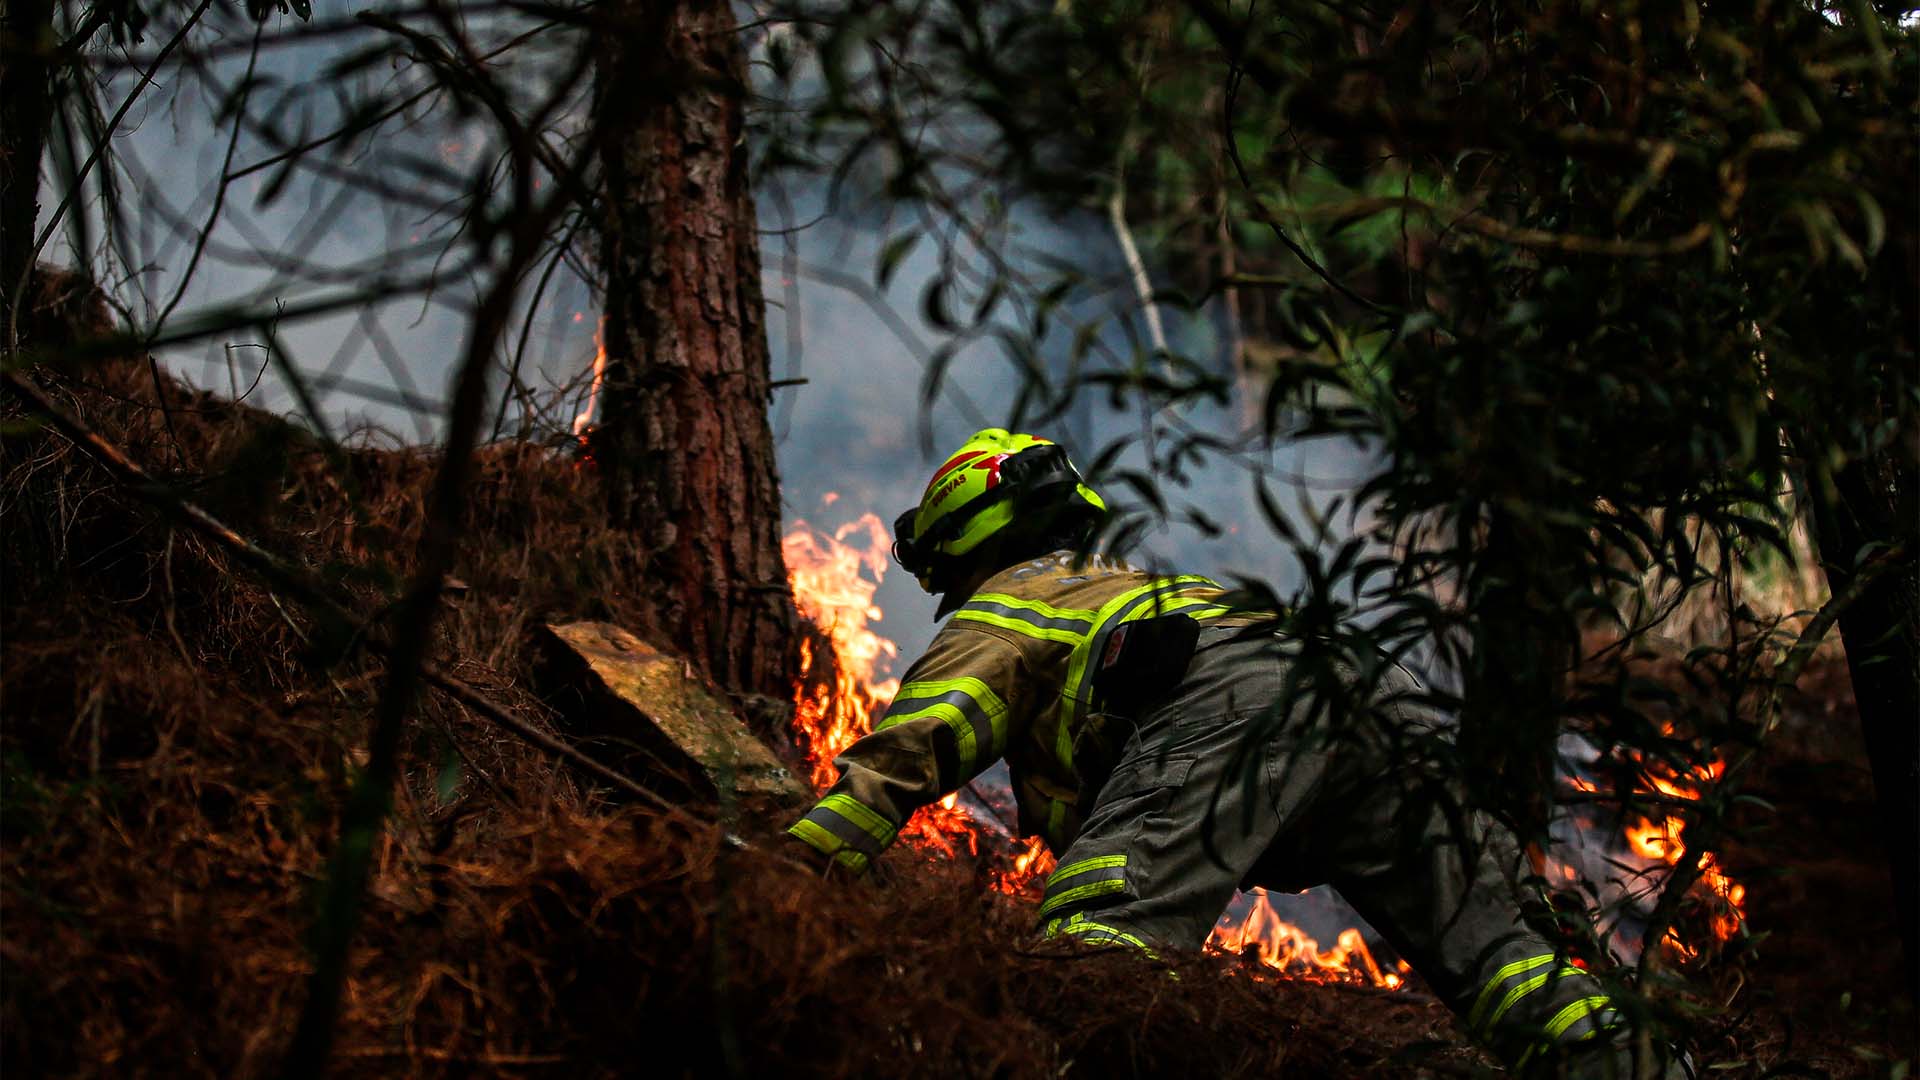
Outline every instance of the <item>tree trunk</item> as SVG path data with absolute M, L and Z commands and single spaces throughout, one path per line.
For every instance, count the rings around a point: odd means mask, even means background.
M 1474 615 L 1473 663 L 1465 674 L 1459 741 L 1470 784 L 1485 805 L 1509 821 L 1527 844 L 1544 842 L 1552 808 L 1556 743 L 1564 722 L 1569 673 L 1574 671 L 1579 653 L 1578 624 L 1556 604 L 1580 583 L 1568 570 L 1583 565 L 1564 533 L 1496 506 L 1487 513 L 1484 542 L 1466 588 Z
M 1916 159 L 1910 147 L 1880 170 L 1881 184 L 1868 193 L 1885 211 L 1887 242 L 1863 276 L 1826 269 L 1816 272 L 1776 327 L 1785 354 L 1818 348 L 1792 367 L 1795 376 L 1774 395 L 1788 406 L 1788 438 L 1807 462 L 1812 525 L 1820 563 L 1835 596 L 1847 589 L 1866 546 L 1913 539 L 1920 516 L 1920 415 L 1916 415 L 1915 355 L 1920 348 L 1920 226 L 1913 201 Z M 1905 566 L 1891 568 L 1837 619 L 1874 781 L 1881 838 L 1888 857 L 1897 929 L 1903 938 L 1908 991 L 1920 997 L 1920 567 L 1911 559 Z M 1840 465 L 1826 473 L 1817 467 L 1828 460 Z
M 606 284 L 604 343 L 607 351 L 601 418 L 592 446 L 605 476 L 612 521 L 632 531 L 651 580 L 650 622 L 718 683 L 736 692 L 790 696 L 797 619 L 779 543 L 780 501 L 767 411 L 770 379 L 754 206 L 749 189 L 743 136 L 744 54 L 727 0 L 692 0 L 653 4 L 626 0 L 600 59 L 599 108 L 613 110 L 601 156 L 607 198 L 601 252 Z
M 11 0 L 0 17 L 0 350 L 9 346 L 13 332 L 10 324 L 17 286 L 21 285 L 29 264 L 37 224 L 40 166 L 52 118 L 53 97 L 46 57 L 54 42 L 51 0 Z
M 1896 919 L 1903 939 L 1910 992 L 1920 971 L 1920 910 L 1916 894 L 1920 892 L 1920 564 L 1910 558 L 1906 566 L 1891 570 L 1841 613 L 1838 620 L 1867 753 L 1874 777 L 1883 843 L 1889 859 Z M 1901 459 L 1908 447 L 1896 445 L 1890 452 L 1851 462 L 1835 475 L 1835 499 L 1814 502 L 1817 541 L 1831 592 L 1837 596 L 1852 583 L 1854 555 L 1870 542 L 1886 542 L 1911 534 L 1917 510 L 1915 469 Z

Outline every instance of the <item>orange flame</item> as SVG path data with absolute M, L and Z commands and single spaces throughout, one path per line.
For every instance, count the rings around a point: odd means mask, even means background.
M 825 792 L 838 777 L 833 758 L 867 732 L 898 689 L 899 679 L 880 677 L 880 667 L 898 657 L 896 644 L 871 629 L 884 613 L 872 600 L 887 567 L 889 543 L 886 527 L 871 511 L 827 535 L 799 520 L 783 539 L 783 551 L 799 613 L 827 633 L 832 653 L 821 657 L 803 639 L 801 677 L 796 690 L 794 728 L 807 749 L 810 779 L 816 791 Z M 915 814 L 901 830 L 900 837 L 952 857 L 963 847 L 976 856 L 979 852 L 979 832 L 973 816 L 959 806 L 957 792 Z M 839 496 L 830 492 L 829 505 Z
M 1055 868 L 1057 862 L 1040 837 L 1028 837 L 1021 842 L 1023 849 L 1014 856 L 1012 871 L 995 872 L 989 886 L 997 891 L 1012 896 L 1029 895 L 1037 899 L 1043 891 L 1046 880 Z
M 1668 811 L 1636 812 L 1628 820 L 1620 836 L 1628 852 L 1642 861 L 1648 869 L 1677 867 L 1687 850 L 1684 838 L 1686 819 L 1675 807 Z M 1703 853 L 1695 865 L 1701 871 L 1693 893 L 1704 901 L 1711 947 L 1733 939 L 1743 929 L 1746 888 L 1728 875 L 1711 853 Z M 1725 762 L 1716 760 L 1680 772 L 1663 762 L 1629 751 L 1628 755 L 1638 764 L 1634 788 L 1637 795 L 1662 796 L 1670 800 L 1694 801 L 1724 774 Z M 1683 961 L 1698 958 L 1701 944 L 1684 941 L 1678 927 L 1670 927 L 1661 943 L 1670 955 Z M 1578 777 L 1566 777 L 1567 784 L 1577 791 L 1592 793 L 1601 790 L 1594 782 Z M 1571 884 L 1580 877 L 1570 865 L 1558 864 L 1562 874 Z M 1669 724 L 1663 734 L 1674 734 Z
M 585 445 L 587 441 L 586 434 L 597 418 L 599 398 L 604 380 L 608 359 L 604 338 L 605 319 L 603 315 L 595 326 L 594 339 L 596 351 L 588 397 L 582 410 L 572 421 L 571 433 Z M 575 312 L 576 321 L 580 315 Z
M 881 669 L 898 657 L 896 645 L 873 629 L 883 613 L 872 601 L 888 565 L 889 537 L 881 518 L 869 512 L 827 534 L 799 520 L 783 539 L 783 550 L 799 613 L 825 631 L 832 653 L 823 656 L 804 638 L 793 726 L 807 752 L 809 777 L 816 791 L 825 792 L 838 777 L 833 758 L 869 730 L 898 689 L 899 679 L 882 677 Z M 1257 892 L 1255 904 L 1243 921 L 1223 920 L 1207 943 L 1209 951 L 1257 956 L 1262 965 L 1286 976 L 1399 988 L 1407 967 L 1382 971 L 1356 928 L 1343 931 L 1334 947 L 1323 951 L 1312 937 L 1278 917 L 1264 895 Z M 963 849 L 976 858 L 982 853 L 983 824 L 959 804 L 957 793 L 917 812 L 900 832 L 901 838 L 918 849 L 956 857 Z M 989 870 L 988 887 L 1007 895 L 1037 900 L 1056 861 L 1039 837 L 1017 841 L 1012 853 L 992 852 L 1003 867 Z M 829 492 L 821 502 L 829 507 L 841 498 Z
M 1205 946 L 1210 953 L 1247 957 L 1276 972 L 1306 981 L 1355 983 L 1396 990 L 1404 984 L 1404 974 L 1408 969 L 1403 960 L 1396 970 L 1383 970 L 1371 953 L 1357 927 L 1341 931 L 1333 948 L 1322 950 L 1318 942 L 1299 927 L 1278 917 L 1264 889 L 1251 892 L 1253 904 L 1245 917 L 1237 922 L 1226 917 L 1214 928 Z
M 1701 871 L 1697 888 L 1704 890 L 1708 906 L 1708 929 L 1715 945 L 1731 940 L 1743 928 L 1745 887 L 1728 877 L 1710 852 L 1702 854 L 1695 866 Z M 1657 820 L 1643 816 L 1626 828 L 1625 836 L 1630 850 L 1643 858 L 1677 867 L 1687 850 L 1683 838 L 1686 821 L 1680 813 L 1666 813 Z M 1705 788 L 1720 779 L 1726 764 L 1718 760 L 1690 768 L 1685 775 L 1676 774 L 1671 767 L 1660 761 L 1645 761 L 1637 787 L 1642 794 L 1656 793 L 1687 801 L 1698 800 Z M 1683 960 L 1698 957 L 1700 949 L 1683 941 L 1675 929 L 1669 929 L 1662 944 Z
M 831 760 L 865 733 L 898 688 L 898 680 L 879 677 L 880 665 L 897 657 L 897 646 L 870 628 L 884 613 L 872 601 L 886 568 L 887 536 L 884 524 L 871 512 L 827 535 L 799 520 L 783 539 L 783 551 L 799 613 L 826 633 L 833 649 L 830 656 L 816 657 L 809 643 L 803 640 L 801 682 L 794 727 L 806 740 L 812 784 L 823 792 L 838 776 Z

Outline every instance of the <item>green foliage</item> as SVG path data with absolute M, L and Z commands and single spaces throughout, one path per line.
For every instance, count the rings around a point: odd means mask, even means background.
M 841 183 L 866 171 L 872 189 L 941 219 L 942 273 L 927 287 L 927 320 L 959 342 L 988 332 L 1016 342 L 1028 388 L 1014 423 L 1059 415 L 1086 389 L 1140 409 L 1148 430 L 1091 455 L 1104 469 L 1130 449 L 1148 460 L 1107 476 L 1136 497 L 1121 533 L 1183 513 L 1169 482 L 1202 460 L 1243 462 L 1278 444 L 1337 437 L 1373 448 L 1382 467 L 1341 506 L 1352 529 L 1300 528 L 1256 474 L 1268 520 L 1305 575 L 1288 604 L 1304 670 L 1378 671 L 1377 657 L 1427 656 L 1440 675 L 1430 701 L 1460 717 L 1446 778 L 1534 840 L 1547 837 L 1564 734 L 1578 730 L 1628 794 L 1640 772 L 1747 764 L 1771 720 L 1752 696 L 1793 631 L 1738 601 L 1737 569 L 1792 564 L 1786 534 L 1805 501 L 1834 508 L 1845 471 L 1870 465 L 1897 506 L 1876 540 L 1900 544 L 1915 521 L 1916 126 L 1920 60 L 1913 32 L 1865 5 L 1492 3 L 1391 6 L 1188 2 L 1006 7 L 901 3 L 863 7 L 858 20 L 802 4 L 792 32 L 818 65 L 790 67 L 789 96 L 816 76 L 828 91 L 765 131 L 780 161 L 810 161 Z M 995 306 L 1034 304 L 1042 288 L 1019 269 L 1043 259 L 992 228 L 975 194 L 1061 211 L 1095 207 L 1116 191 L 1183 294 L 1234 301 L 1245 360 L 1230 373 L 1210 358 L 1111 348 L 1117 330 L 1085 315 L 1092 286 L 1049 296 L 1047 312 L 1079 311 L 1064 375 L 1048 322 L 993 324 Z M 1697 696 L 1645 695 L 1627 669 L 1634 642 L 1691 593 L 1714 597 L 1723 631 L 1685 657 Z M 1197 430 L 1189 407 L 1222 391 L 1229 376 L 1259 400 L 1264 423 L 1250 434 Z M 1701 851 L 1722 837 L 1737 783 L 1700 799 L 1689 820 Z M 1582 635 L 1600 626 L 1625 645 L 1585 658 Z M 1650 916 L 1656 937 L 1679 907 L 1674 894 Z M 883 279 L 903 253 L 902 240 L 884 249 Z M 1303 678 L 1311 697 L 1341 680 Z M 970 324 L 954 316 L 988 289 Z M 1827 562 L 1853 568 L 1854 553 L 1827 551 Z

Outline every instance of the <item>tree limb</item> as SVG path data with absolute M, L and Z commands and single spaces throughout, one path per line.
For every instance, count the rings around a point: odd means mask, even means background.
M 1257 191 L 1240 154 L 1233 127 L 1233 112 L 1240 84 L 1243 59 L 1237 51 L 1231 61 L 1228 87 L 1222 103 L 1221 119 L 1222 141 L 1256 216 L 1266 225 L 1279 241 L 1319 278 L 1342 295 L 1371 311 L 1380 312 L 1385 311 L 1380 305 L 1360 295 L 1335 277 L 1284 230 Z
M 18 354 L 18 324 L 21 302 L 40 253 L 79 194 L 88 174 L 104 153 L 121 121 L 152 79 L 158 68 L 187 35 L 212 4 L 212 0 L 202 0 L 167 43 L 127 96 L 104 129 L 98 142 L 85 162 L 75 175 L 73 186 L 62 198 L 29 252 L 20 279 L 15 285 L 7 321 L 9 331 L 8 354 Z

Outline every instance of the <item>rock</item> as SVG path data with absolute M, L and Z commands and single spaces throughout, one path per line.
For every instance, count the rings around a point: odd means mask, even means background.
M 811 790 L 756 739 L 724 698 L 679 657 L 659 650 L 628 631 L 610 623 L 585 621 L 560 625 L 546 624 L 540 636 L 547 655 L 546 674 L 561 708 L 582 736 L 616 750 L 612 756 L 619 767 L 647 770 L 649 786 L 658 785 L 661 772 L 677 780 L 690 796 L 717 801 L 723 793 L 744 799 L 799 803 L 811 799 Z

